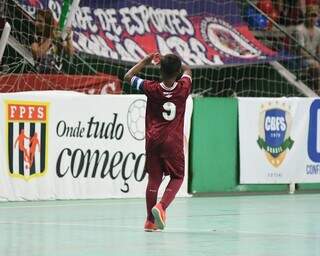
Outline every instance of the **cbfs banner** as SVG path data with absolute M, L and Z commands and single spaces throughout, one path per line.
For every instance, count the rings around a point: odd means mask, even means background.
M 228 0 L 161 1 L 141 0 L 137 1 L 129 0 L 117 0 L 113 1 L 103 0 L 81 0 L 79 8 L 76 13 L 72 28 L 74 32 L 73 38 L 75 48 L 79 51 L 112 59 L 132 62 L 136 62 L 149 53 L 158 51 L 162 54 L 173 53 L 180 55 L 184 62 L 189 65 L 211 65 L 234 64 L 267 61 L 278 58 L 278 54 L 267 47 L 257 40 L 241 17 L 239 7 L 236 1 Z M 48 8 L 52 10 L 57 21 L 62 13 L 62 0 L 21 0 L 19 1 L 30 14 L 34 15 L 36 9 Z
M 320 182 L 320 99 L 316 98 L 239 98 L 239 128 L 240 150 L 240 183 L 244 184 L 292 183 L 315 183 Z
M 140 95 L 88 95 L 72 92 L 56 92 L 35 92 L 0 94 L 2 105 L 0 112 L 1 121 L 0 128 L 0 139 L 2 154 L 0 154 L 0 199 L 5 200 L 75 199 L 103 198 L 144 197 L 147 180 L 147 175 L 144 169 L 145 163 L 145 145 L 144 141 L 146 96 Z M 187 102 L 185 121 L 185 133 L 186 143 L 185 147 L 186 163 L 188 163 L 188 146 L 192 108 L 192 101 L 191 96 Z M 184 183 L 178 195 L 187 197 L 188 169 L 186 165 Z M 162 187 L 160 195 L 168 181 L 168 177 Z

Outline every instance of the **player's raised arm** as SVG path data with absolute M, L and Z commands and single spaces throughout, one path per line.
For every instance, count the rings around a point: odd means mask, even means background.
M 135 65 L 126 73 L 124 77 L 124 81 L 131 83 L 131 79 L 139 73 L 146 65 L 150 64 L 152 60 L 155 55 L 155 53 L 153 53 L 148 55 L 141 60 Z

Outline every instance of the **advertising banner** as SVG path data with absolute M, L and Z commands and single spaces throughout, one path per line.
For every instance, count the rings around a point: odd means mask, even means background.
M 24 93 L 0 94 L 0 99 L 3 103 L 0 113 L 1 121 L 0 141 L 3 154 L 0 154 L 1 171 L 0 176 L 0 199 L 6 200 L 71 199 L 103 198 L 144 197 L 147 180 L 147 175 L 144 169 L 145 163 L 145 145 L 144 141 L 146 96 L 140 95 L 88 95 L 72 92 L 28 92 Z M 192 101 L 191 96 L 187 102 L 187 106 L 185 122 L 186 150 L 185 154 L 188 155 L 188 146 L 192 108 Z M 187 196 L 188 170 L 186 165 L 186 174 L 184 183 L 178 195 Z M 168 181 L 163 184 L 161 192 Z
M 320 181 L 320 99 L 316 98 L 239 98 L 239 128 L 240 150 L 240 183 L 244 184 L 275 183 L 316 183 Z
M 179 55 L 187 65 L 211 65 L 234 64 L 267 61 L 278 58 L 278 54 L 267 47 L 254 37 L 248 26 L 242 19 L 239 7 L 236 1 L 217 0 L 213 1 L 205 0 L 183 1 L 158 1 L 142 0 L 138 1 L 124 0 L 111 1 L 89 0 L 81 0 L 72 27 L 74 34 L 73 38 L 75 48 L 79 51 L 112 59 L 132 62 L 136 62 L 149 53 L 158 51 L 162 54 L 175 53 Z M 52 0 L 19 0 L 20 3 L 33 17 L 36 9 L 51 9 L 57 21 L 62 13 L 62 1 Z

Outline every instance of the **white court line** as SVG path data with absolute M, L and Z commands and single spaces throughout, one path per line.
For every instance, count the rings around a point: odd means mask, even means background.
M 290 233 L 267 233 L 250 231 L 234 230 L 226 230 L 222 231 L 218 230 L 198 229 L 173 228 L 172 228 L 167 228 L 163 231 L 159 231 L 162 233 L 207 233 L 211 235 L 220 234 L 226 234 L 230 235 L 234 234 L 251 235 L 268 236 L 277 237 L 275 236 L 286 237 L 308 238 L 315 239 L 320 239 L 320 234 L 312 234 Z M 39 225 L 50 226 L 83 227 L 104 228 L 125 229 L 137 231 L 143 231 L 143 227 L 131 226 L 125 226 L 98 224 L 76 223 L 77 222 L 72 223 L 50 222 L 35 222 L 13 221 L 0 221 L 0 225 L 10 225 L 14 224 L 23 225 Z
M 0 205 L 0 210 L 3 209 L 18 209 L 37 208 L 44 208 L 67 207 L 90 206 L 100 206 L 102 207 L 108 205 L 116 205 L 114 204 L 122 205 L 120 204 L 129 205 L 139 205 L 143 203 L 141 202 L 111 202 L 93 203 L 88 203 L 70 204 L 47 204 L 49 205 L 42 204 L 39 201 L 39 205 L 35 205 L 17 206 L 7 206 L 1 207 Z
M 22 225 L 35 225 L 54 226 L 62 226 L 89 227 L 109 228 L 122 229 L 131 229 L 135 230 L 139 229 L 137 227 L 129 226 L 122 226 L 106 225 L 96 224 L 76 223 L 70 223 L 50 222 L 34 222 L 14 221 L 0 221 L 0 225 L 4 224 L 7 225 L 13 225 L 11 224 L 17 225 L 15 224 Z
M 320 234 L 311 234 L 291 233 L 268 233 L 251 231 L 233 230 L 218 230 L 210 229 L 212 230 L 190 229 L 166 229 L 165 233 L 166 231 L 171 232 L 192 233 L 211 233 L 212 235 L 217 234 L 224 234 L 233 235 L 231 234 L 250 235 L 267 236 L 276 237 L 292 237 L 305 238 L 320 239 Z
M 0 204 L 0 210 L 3 209 L 17 209 L 38 208 L 47 208 L 64 207 L 93 206 L 98 206 L 102 207 L 108 205 L 144 205 L 145 203 L 145 198 L 124 198 L 122 199 L 113 199 L 116 201 L 113 201 L 109 199 L 101 199 L 101 202 L 93 203 L 70 203 L 70 201 L 66 200 L 65 199 L 66 204 L 44 204 L 41 201 L 35 202 L 39 204 L 37 205 L 26 205 L 22 206 L 17 205 L 13 206 L 1 206 L 1 201 Z M 184 203 L 186 202 L 179 200 L 175 201 L 175 206 L 176 205 Z M 28 203 L 27 202 L 20 202 L 11 202 L 14 203 Z M 140 201 L 130 202 L 130 200 L 138 200 Z M 90 199 L 84 199 L 82 200 L 86 200 L 90 201 Z M 7 203 L 9 202 L 4 202 Z

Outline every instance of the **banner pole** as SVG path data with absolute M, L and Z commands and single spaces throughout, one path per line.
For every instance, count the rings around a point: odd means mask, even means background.
M 59 21 L 59 27 L 61 31 L 64 28 L 65 22 L 70 5 L 70 0 L 64 0 L 61 14 Z
M 62 39 L 65 40 L 67 36 L 67 31 L 66 33 L 67 28 L 71 27 L 76 11 L 77 10 L 79 6 L 80 0 L 73 0 L 72 4 L 70 8 L 66 23 L 65 24 L 62 30 Z

